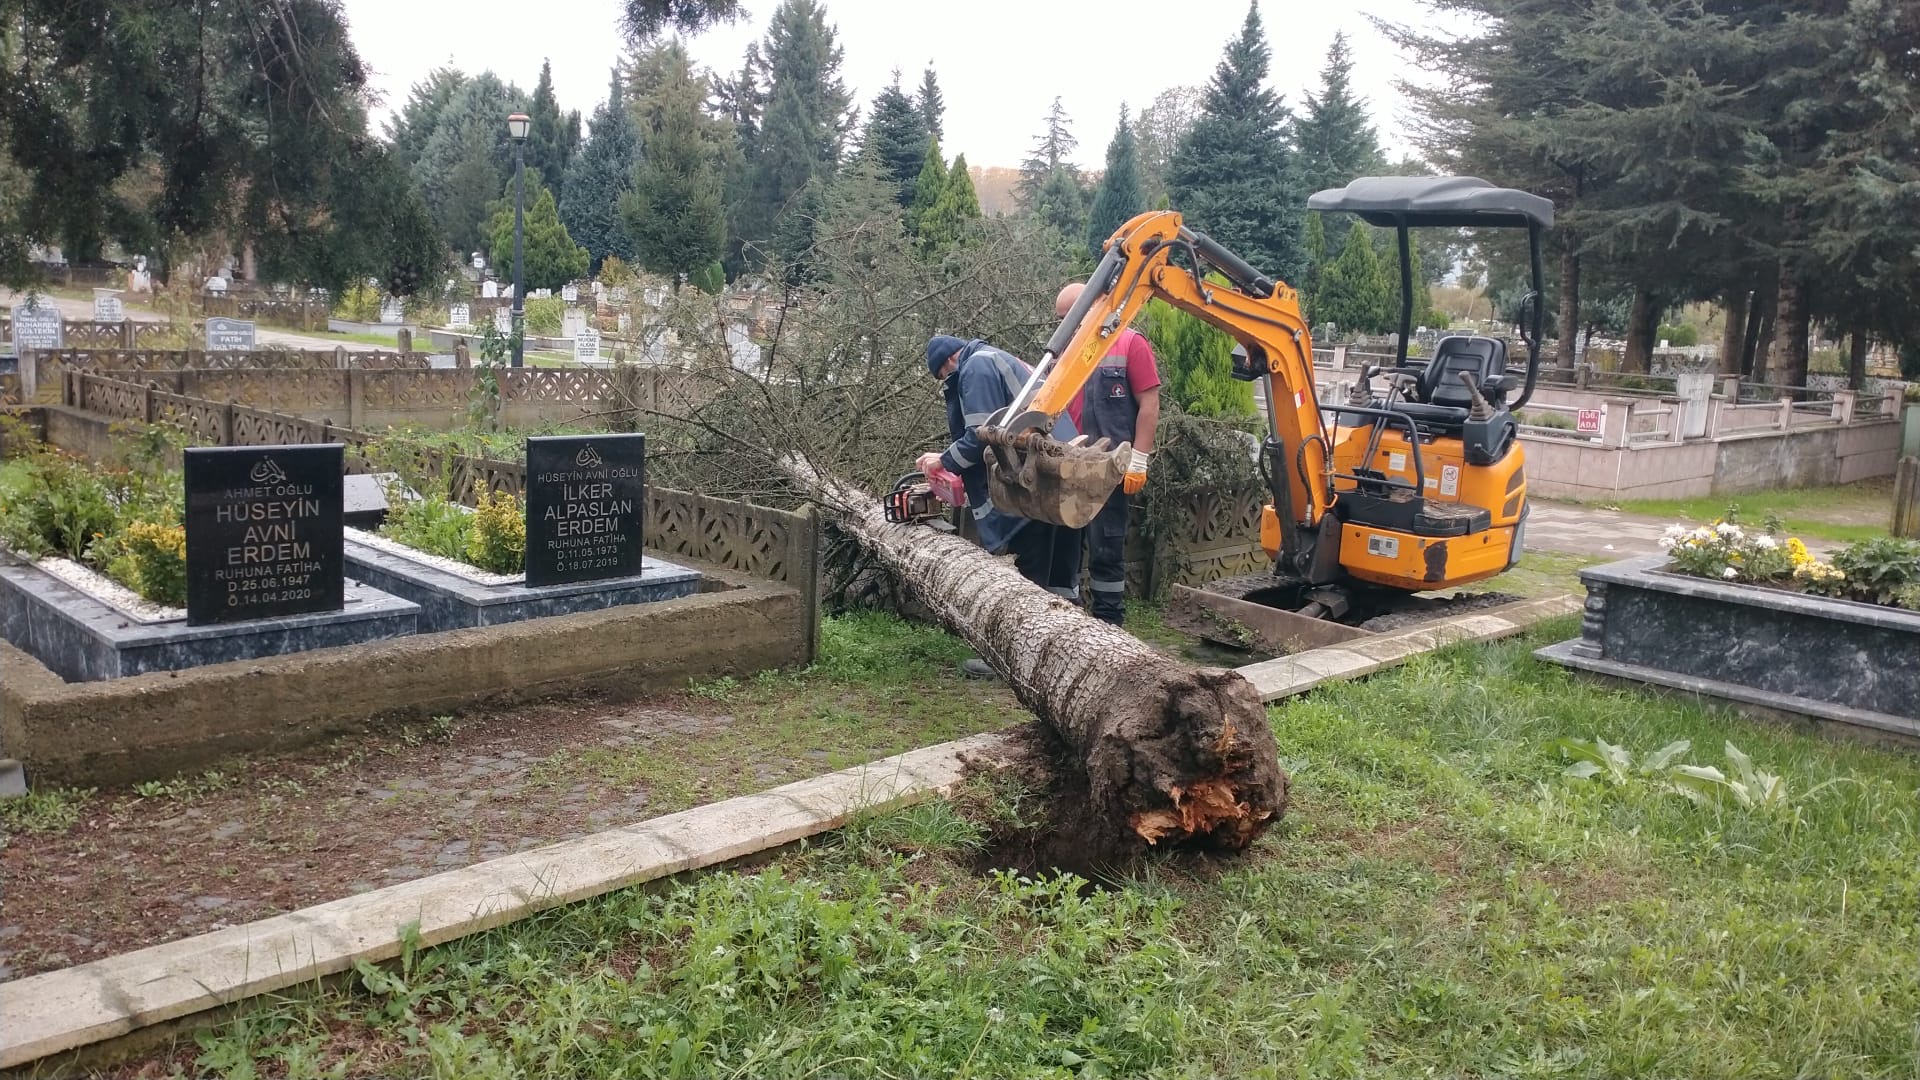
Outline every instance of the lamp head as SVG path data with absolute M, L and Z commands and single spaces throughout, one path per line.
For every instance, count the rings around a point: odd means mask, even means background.
M 530 118 L 527 114 L 516 112 L 508 116 L 507 124 L 510 137 L 517 142 L 523 142 L 528 136 L 530 125 Z

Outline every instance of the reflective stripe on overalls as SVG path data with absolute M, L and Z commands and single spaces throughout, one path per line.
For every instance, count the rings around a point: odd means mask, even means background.
M 1129 501 L 1123 490 L 1117 488 L 1087 530 L 1092 611 L 1095 616 L 1118 625 L 1123 616 L 1126 589 L 1124 553 Z M 1133 441 L 1139 408 L 1128 377 L 1128 358 L 1123 351 L 1115 351 L 1102 358 L 1083 393 L 1080 429 L 1092 440 L 1107 439 L 1114 445 Z M 1122 349 L 1127 339 L 1124 333 L 1115 339 L 1112 348 Z

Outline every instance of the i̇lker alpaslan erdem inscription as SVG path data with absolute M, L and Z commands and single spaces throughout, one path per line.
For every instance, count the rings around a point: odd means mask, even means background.
M 643 567 L 643 529 L 645 490 L 645 437 L 641 434 L 610 434 L 602 435 L 538 437 L 527 439 L 526 534 L 526 584 L 532 587 L 641 575 Z

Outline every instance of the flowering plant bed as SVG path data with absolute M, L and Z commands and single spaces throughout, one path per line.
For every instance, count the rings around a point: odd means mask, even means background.
M 1814 556 L 1799 538 L 1783 538 L 1773 522 L 1757 530 L 1723 519 L 1700 527 L 1671 526 L 1660 543 L 1670 558 L 1669 571 L 1726 582 L 1740 582 L 1912 610 L 1920 610 L 1920 542 L 1887 538 L 1861 541 L 1842 549 L 1826 562 Z

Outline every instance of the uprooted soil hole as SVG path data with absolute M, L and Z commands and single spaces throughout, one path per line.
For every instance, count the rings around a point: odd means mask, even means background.
M 986 794 L 976 793 L 960 797 L 964 813 L 987 826 L 988 834 L 973 861 L 973 870 L 981 875 L 1008 870 L 1035 881 L 1071 874 L 1083 880 L 1082 891 L 1122 885 L 1147 856 L 1147 846 L 1130 836 L 1121 836 L 1092 806 L 1084 773 L 1072 760 L 1073 751 L 1044 725 L 1035 721 L 1011 733 L 1012 754 L 978 770 L 987 775 Z

